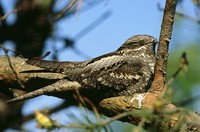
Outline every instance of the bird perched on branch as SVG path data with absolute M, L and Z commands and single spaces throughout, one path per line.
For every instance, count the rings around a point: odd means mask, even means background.
M 33 59 L 25 61 L 27 64 L 38 66 L 53 72 L 56 72 L 64 74 L 66 79 L 70 81 L 76 82 L 80 84 L 80 91 L 87 96 L 102 98 L 125 95 L 131 95 L 135 93 L 141 93 L 147 91 L 150 87 L 154 72 L 155 60 L 155 46 L 157 42 L 155 38 L 151 36 L 147 35 L 137 35 L 130 38 L 124 42 L 124 44 L 115 51 L 101 56 L 93 59 L 81 62 L 68 62 L 70 61 L 63 62 L 49 61 Z

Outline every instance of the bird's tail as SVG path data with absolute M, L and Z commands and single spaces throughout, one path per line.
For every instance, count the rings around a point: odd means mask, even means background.
M 51 61 L 36 59 L 29 59 L 31 60 L 27 60 L 26 63 L 32 65 L 40 67 L 50 71 L 53 71 L 58 73 L 67 74 L 71 73 L 73 70 L 83 67 L 83 64 L 85 63 L 79 62 L 71 62 L 67 61 L 61 62 L 55 61 Z

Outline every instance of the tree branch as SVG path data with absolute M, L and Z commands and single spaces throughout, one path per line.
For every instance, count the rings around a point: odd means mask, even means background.
M 154 122 L 155 118 L 162 119 L 159 121 L 159 127 L 166 127 L 171 128 L 171 127 L 175 130 L 179 130 L 184 129 L 188 131 L 200 131 L 200 117 L 198 114 L 179 108 L 175 107 L 174 105 L 167 101 L 162 98 L 162 94 L 165 84 L 166 66 L 168 55 L 168 48 L 171 37 L 177 0 L 167 0 L 164 12 L 162 27 L 159 41 L 157 58 L 156 63 L 154 79 L 152 86 L 149 92 L 141 94 L 135 94 L 131 96 L 126 96 L 114 97 L 102 100 L 98 106 L 96 106 L 100 112 L 108 116 L 113 116 L 123 112 L 134 111 L 133 113 L 126 117 L 120 120 L 129 122 L 132 124 L 139 124 L 142 118 L 148 119 L 149 122 L 145 123 L 153 125 L 158 122 Z M 52 82 L 57 86 L 60 81 L 56 82 L 59 78 L 63 82 L 64 75 L 56 73 L 46 73 L 48 72 L 40 73 L 35 73 L 29 74 L 22 72 L 24 71 L 37 69 L 38 70 L 42 70 L 42 69 L 24 63 L 25 59 L 11 57 L 11 61 L 20 81 L 26 86 L 30 86 L 34 84 L 29 85 L 29 81 L 30 81 L 34 78 L 52 79 L 56 81 Z M 0 69 L 0 80 L 6 87 L 6 80 L 11 85 L 16 87 L 13 82 L 16 82 L 16 78 L 14 77 L 13 72 L 9 65 L 5 56 L 0 57 L 0 65 L 2 66 Z M 53 84 L 52 83 L 43 85 L 39 83 L 40 84 L 40 88 L 44 87 L 48 85 Z M 37 80 L 39 82 L 42 80 Z
M 164 88 L 166 76 L 166 69 L 167 65 L 168 51 L 169 43 L 171 38 L 173 26 L 174 19 L 175 13 L 176 8 L 177 0 L 166 0 L 166 3 L 164 11 L 163 21 L 162 23 L 160 37 L 158 46 L 158 50 L 157 54 L 155 70 L 154 79 L 152 83 L 150 91 L 158 96 L 161 96 Z
M 28 59 L 24 59 L 19 57 L 9 57 L 10 62 L 8 62 L 8 58 L 5 56 L 0 56 L 0 78 L 0 82 L 1 86 L 5 88 L 9 88 L 11 87 L 17 89 L 22 89 L 18 83 L 19 80 L 25 87 L 24 86 L 23 90 L 28 91 L 42 87 L 57 81 L 58 80 L 64 78 L 64 75 L 57 73 L 52 73 L 45 71 L 41 68 L 29 65 L 24 62 Z M 14 68 L 18 78 L 16 78 L 16 76 L 13 71 Z M 12 63 L 12 67 L 10 67 L 10 64 L 11 62 Z
M 142 117 L 144 117 L 149 120 L 143 124 L 150 126 L 149 127 L 155 126 L 157 123 L 157 126 L 161 128 L 158 129 L 168 128 L 172 128 L 174 130 L 180 130 L 184 127 L 184 131 L 200 131 L 200 116 L 196 113 L 180 108 L 178 108 L 172 104 L 165 100 L 155 96 L 153 93 L 149 92 L 145 94 L 144 94 L 142 100 L 139 100 L 135 97 L 141 96 L 141 94 L 136 94 L 132 96 L 126 97 L 128 96 L 123 96 L 104 99 L 104 100 L 100 102 L 100 106 L 105 109 L 104 110 L 104 114 L 108 116 L 114 116 L 111 114 L 117 114 L 125 112 L 129 112 L 130 113 L 127 117 L 122 119 L 123 121 L 127 121 L 132 124 L 137 125 L 140 123 Z M 130 111 L 134 111 L 131 115 Z M 156 117 L 157 118 L 157 122 L 155 122 Z M 142 104 L 142 107 L 138 105 Z M 182 117 L 184 119 L 179 119 Z M 158 119 L 163 119 L 159 121 Z

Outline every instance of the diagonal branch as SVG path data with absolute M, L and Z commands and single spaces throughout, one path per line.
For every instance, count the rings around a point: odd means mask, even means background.
M 79 89 L 81 85 L 77 82 L 74 81 L 74 82 L 64 79 L 62 80 L 60 80 L 52 84 L 42 88 L 28 93 L 12 99 L 7 101 L 7 103 L 10 103 L 19 101 L 28 99 L 42 95 L 52 93 L 61 92 L 73 90 Z
M 166 3 L 164 13 L 163 20 L 161 28 L 161 30 L 159 42 L 157 55 L 156 62 L 154 78 L 150 91 L 158 96 L 161 96 L 162 92 L 164 88 L 166 77 L 166 69 L 167 65 L 168 51 L 169 43 L 171 38 L 173 26 L 174 19 L 175 13 L 176 8 L 177 0 L 166 0 Z

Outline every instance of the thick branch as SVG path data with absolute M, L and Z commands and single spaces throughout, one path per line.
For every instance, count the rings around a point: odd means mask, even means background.
M 56 73 L 52 73 L 44 71 L 42 68 L 40 68 L 33 66 L 29 65 L 24 62 L 27 60 L 19 57 L 10 57 L 10 61 L 11 61 L 9 64 L 8 58 L 5 56 L 0 56 L 0 81 L 1 91 L 2 91 L 9 88 L 22 89 L 26 91 L 31 91 L 55 82 L 58 80 L 63 78 L 64 76 L 64 75 Z M 26 87 L 22 88 L 18 82 L 22 82 L 20 83 Z M 15 72 L 17 73 L 17 77 L 16 79 Z M 33 70 L 35 71 L 39 71 L 37 72 L 33 72 Z M 10 67 L 11 64 L 13 68 Z
M 136 94 L 132 96 L 126 97 L 128 96 L 123 96 L 104 99 L 105 100 L 101 101 L 100 106 L 107 112 L 103 112 L 108 116 L 114 116 L 109 113 L 116 114 L 120 114 L 118 113 L 133 111 L 133 114 L 131 114 L 123 120 L 127 121 L 132 124 L 137 125 L 140 123 L 142 117 L 147 119 L 148 121 L 149 122 L 145 122 L 150 126 L 154 126 L 156 123 L 154 122 L 155 118 L 160 119 L 162 119 L 159 123 L 158 127 L 160 127 L 160 129 L 167 128 L 171 128 L 174 130 L 196 131 L 200 131 L 200 116 L 196 113 L 180 108 L 178 108 L 172 104 L 165 100 L 155 96 L 153 93 L 150 92 L 143 94 Z M 143 97 L 139 99 L 138 97 L 142 97 L 141 96 Z
M 136 94 L 132 96 L 128 96 L 115 97 L 107 99 L 102 100 L 97 107 L 99 111 L 108 116 L 113 116 L 123 112 L 133 111 L 138 113 L 128 116 L 122 120 L 127 121 L 133 124 L 139 124 L 141 120 L 144 116 L 144 113 L 138 114 L 142 110 L 146 110 L 152 114 L 152 116 L 148 117 L 149 122 L 152 126 L 154 122 L 153 122 L 155 115 L 162 119 L 159 126 L 163 126 L 163 122 L 167 127 L 171 127 L 179 129 L 183 126 L 186 126 L 184 130 L 200 130 L 199 124 L 195 122 L 200 122 L 200 118 L 199 115 L 176 107 L 165 100 L 159 98 L 163 90 L 165 83 L 166 63 L 168 55 L 168 50 L 169 42 L 171 38 L 172 29 L 174 18 L 175 11 L 177 0 L 167 0 L 164 14 L 162 27 L 160 37 L 158 49 L 154 79 L 150 92 L 142 94 Z M 29 80 L 33 78 L 56 79 L 61 79 L 65 76 L 55 73 L 32 73 L 30 74 L 26 73 L 22 73 L 22 71 L 33 70 L 35 69 L 40 70 L 42 69 L 32 66 L 30 66 L 24 63 L 25 59 L 17 58 L 16 59 L 11 58 L 12 64 L 14 68 L 17 73 L 19 80 L 22 84 L 26 85 Z M 8 81 L 9 83 L 13 84 L 13 82 L 17 83 L 14 75 L 12 70 L 9 66 L 6 57 L 2 57 L 3 61 L 0 61 L 0 63 L 3 67 L 0 68 L 0 81 L 4 82 Z
M 186 119 L 184 123 L 187 127 L 186 130 L 196 128 L 194 129 L 199 130 L 199 124 L 195 124 L 196 122 L 200 122 L 200 120 L 199 115 L 191 112 L 185 113 L 186 110 L 184 110 L 177 108 L 165 100 L 161 99 L 150 92 L 142 94 L 136 94 L 132 96 L 124 97 L 126 96 L 119 97 L 115 97 L 107 99 L 104 99 L 99 105 L 100 107 L 97 106 L 98 110 L 102 113 L 108 116 L 113 116 L 123 112 L 134 111 L 134 113 L 138 113 L 142 112 L 144 111 L 140 111 L 144 109 L 153 113 L 156 115 L 161 116 L 167 122 L 168 126 L 172 127 L 176 126 L 179 122 L 178 120 L 181 115 L 185 115 L 185 119 Z M 41 68 L 38 68 L 34 66 L 29 66 L 28 64 L 24 63 L 25 59 L 20 58 L 16 57 L 11 57 L 10 59 L 12 63 L 13 67 L 17 73 L 18 77 L 23 84 L 26 85 L 31 78 L 43 78 L 49 81 L 52 79 L 58 79 L 60 78 L 62 82 L 63 75 L 62 75 L 55 73 L 46 73 L 48 72 L 40 73 L 42 72 L 34 73 L 25 73 L 24 71 L 32 70 L 34 69 L 41 70 Z M 0 56 L 0 66 L 1 64 L 0 73 L 0 81 L 4 82 L 6 87 L 6 83 L 6 82 L 10 82 L 7 85 L 13 84 L 13 82 L 17 82 L 15 77 L 13 74 L 12 70 L 9 66 L 6 56 Z M 134 114 L 127 117 L 129 118 L 124 118 L 123 120 L 129 122 L 133 124 L 138 124 L 141 120 L 141 119 L 144 115 L 144 113 L 140 114 Z M 62 87 L 62 83 L 60 84 L 60 80 L 53 84 L 58 84 Z M 42 80 L 36 80 L 39 82 Z M 157 107 L 156 104 L 160 104 Z M 175 112 L 178 111 L 177 113 Z M 152 123 L 154 122 L 149 122 Z
M 159 42 L 158 49 L 157 57 L 156 62 L 155 72 L 154 76 L 154 80 L 152 84 L 151 91 L 152 92 L 156 94 L 157 96 L 161 96 L 161 94 L 163 90 L 165 84 L 166 74 L 166 68 L 167 64 L 168 52 L 169 43 L 171 38 L 173 26 L 175 12 L 176 8 L 177 0 L 166 0 L 166 4 L 164 12 L 163 20 L 161 30 Z

